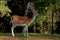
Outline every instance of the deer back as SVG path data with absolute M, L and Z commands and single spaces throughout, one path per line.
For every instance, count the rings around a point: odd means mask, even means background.
M 15 25 L 18 24 L 29 24 L 31 20 L 29 17 L 25 16 L 19 16 L 15 15 L 11 17 L 13 17 L 13 22 Z

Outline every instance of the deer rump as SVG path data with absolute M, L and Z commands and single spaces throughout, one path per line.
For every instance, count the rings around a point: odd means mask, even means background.
M 27 16 L 22 16 L 14 15 L 12 16 L 13 18 L 13 22 L 15 25 L 18 24 L 24 24 L 28 25 L 30 22 L 31 20 L 32 19 Z

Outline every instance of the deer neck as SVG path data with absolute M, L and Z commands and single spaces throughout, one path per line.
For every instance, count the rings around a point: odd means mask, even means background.
M 28 26 L 30 26 L 32 22 L 36 19 L 36 16 L 34 14 L 31 20 L 31 21 Z

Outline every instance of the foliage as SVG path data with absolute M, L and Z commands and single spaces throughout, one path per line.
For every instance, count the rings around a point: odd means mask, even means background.
M 7 4 L 7 0 L 0 0 L 0 30 L 1 28 L 0 32 L 5 32 L 6 30 L 4 29 L 8 28 L 9 24 L 8 21 L 9 23 L 10 17 L 9 18 L 11 11 L 8 6 Z
M 7 1 L 5 0 L 0 0 L 0 17 L 3 17 L 4 15 L 9 16 L 9 13 L 12 11 L 8 8 L 7 4 Z
M 35 2 L 35 6 L 37 9 L 40 16 L 38 17 L 37 18 L 35 22 L 36 22 L 42 26 L 39 27 L 43 28 L 40 30 L 43 30 L 44 27 L 43 26 L 44 19 L 48 24 L 48 26 L 49 24 L 48 29 L 51 29 L 47 31 L 51 32 L 52 31 L 51 27 L 52 29 L 52 12 L 53 14 L 53 31 L 55 29 L 56 31 L 56 27 L 55 24 L 58 18 L 57 14 L 58 15 L 60 14 L 57 13 L 57 9 L 58 10 L 60 6 L 59 7 L 60 2 L 59 4 L 60 1 L 58 0 L 35 0 L 38 2 Z M 42 31 L 42 32 L 43 32 L 44 31 Z

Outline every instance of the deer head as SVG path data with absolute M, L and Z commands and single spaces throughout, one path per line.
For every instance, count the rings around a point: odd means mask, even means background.
M 38 16 L 38 13 L 34 6 L 35 5 L 31 2 L 28 3 L 28 8 L 30 8 L 33 13 L 34 16 Z

